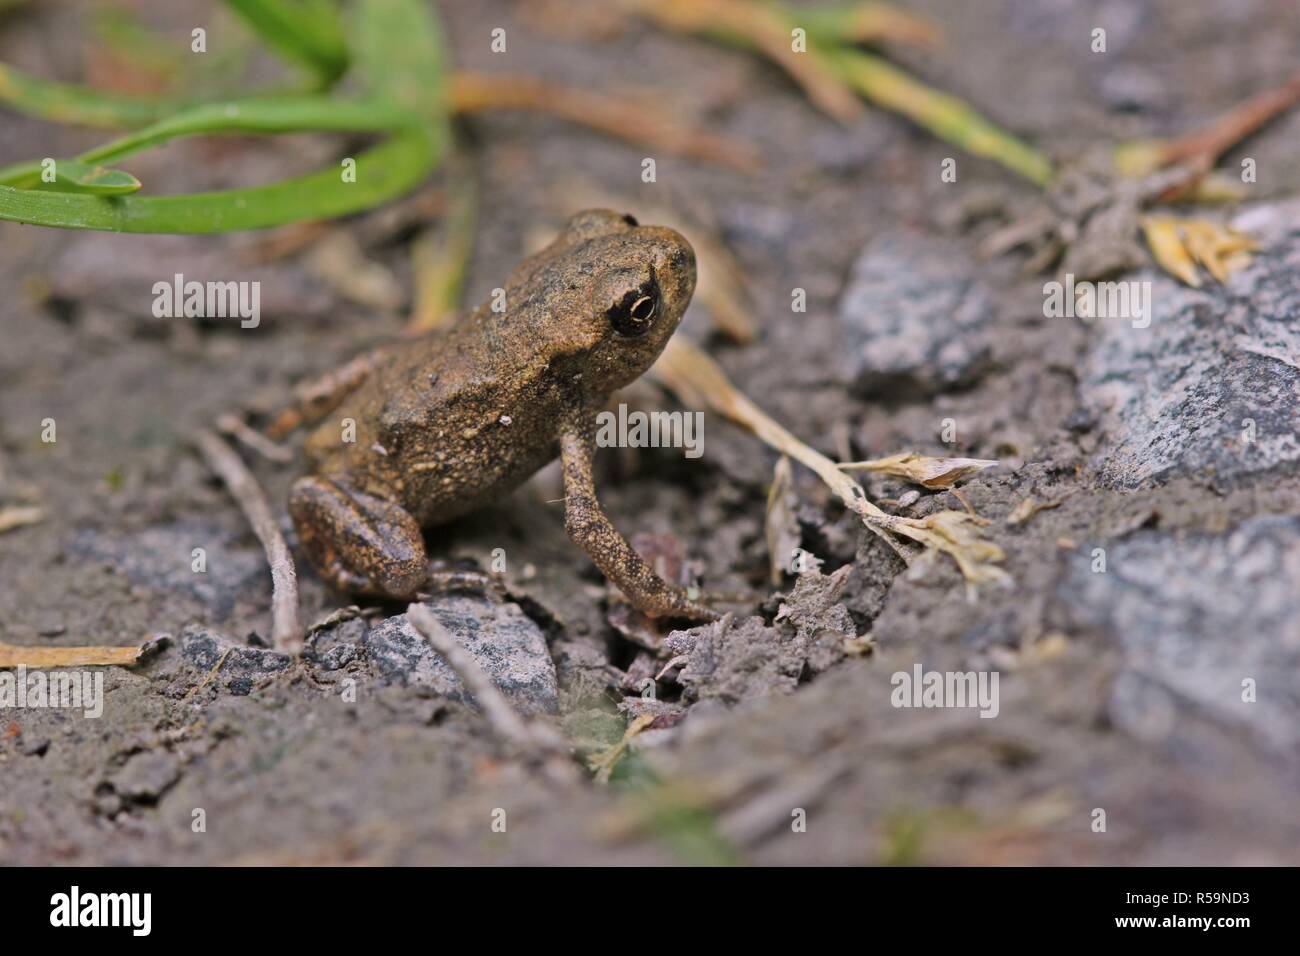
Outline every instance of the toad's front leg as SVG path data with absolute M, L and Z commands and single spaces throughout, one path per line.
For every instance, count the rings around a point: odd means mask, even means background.
M 641 558 L 621 534 L 615 529 L 596 498 L 592 471 L 595 443 L 595 425 L 590 416 L 574 415 L 561 433 L 561 448 L 565 493 L 565 528 L 571 539 L 581 547 L 601 571 L 618 586 L 631 603 L 644 613 L 653 617 L 680 617 L 698 620 L 716 620 L 719 614 L 690 600 L 683 591 L 668 584 Z

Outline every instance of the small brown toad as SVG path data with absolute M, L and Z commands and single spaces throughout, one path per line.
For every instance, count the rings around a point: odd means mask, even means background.
M 566 531 L 638 609 L 652 616 L 717 617 L 656 574 L 613 526 L 597 501 L 592 473 L 597 414 L 611 393 L 638 378 L 658 357 L 688 306 L 697 279 L 693 249 L 671 228 L 638 225 L 634 218 L 603 209 L 576 214 L 552 244 L 518 265 L 498 297 L 467 316 L 449 336 L 393 345 L 354 362 L 335 380 L 341 387 L 322 406 L 336 412 L 309 436 L 306 447 L 311 474 L 294 483 L 289 510 L 308 558 L 327 582 L 347 592 L 408 600 L 427 586 L 429 572 L 422 531 L 501 498 L 558 455 L 563 465 Z

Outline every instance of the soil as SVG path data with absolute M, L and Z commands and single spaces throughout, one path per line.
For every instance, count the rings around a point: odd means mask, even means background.
M 1254 224 L 1262 250 L 1228 285 L 1189 290 L 1147 268 L 1157 318 L 1150 331 L 1043 316 L 1043 281 L 1015 255 L 984 259 L 980 239 L 1037 198 L 1037 189 L 873 106 L 847 127 L 817 113 L 779 71 L 745 52 L 652 29 L 584 30 L 600 18 L 496 1 L 441 4 L 455 63 L 613 92 L 650 87 L 684 119 L 758 147 L 765 167 L 752 177 L 630 145 L 549 117 L 496 112 L 462 127 L 482 206 L 465 301 L 483 301 L 513 265 L 594 193 L 642 217 L 724 241 L 747 277 L 757 340 L 729 343 L 697 301 L 682 325 L 767 412 L 824 454 L 862 459 L 906 451 L 1000 460 L 959 487 L 1005 555 L 1011 586 L 969 592 L 946 559 L 906 568 L 805 470 L 794 467 L 798 543 L 823 563 L 772 588 L 763 523 L 776 455 L 749 434 L 707 414 L 702 458 L 671 449 L 603 451 L 599 489 L 615 524 L 729 602 L 730 622 L 666 636 L 633 619 L 566 535 L 553 468 L 495 507 L 428 535 L 430 554 L 444 566 L 491 571 L 496 548 L 506 557 L 503 592 L 430 599 L 522 709 L 548 714 L 588 759 L 646 716 L 609 782 L 546 773 L 533 756 L 502 742 L 440 662 L 412 649 L 397 606 L 319 628 L 301 661 L 268 651 L 270 582 L 261 551 L 238 507 L 196 456 L 191 436 L 225 410 L 274 408 L 295 384 L 400 331 L 410 304 L 359 306 L 306 254 L 268 259 L 265 236 L 119 236 L 0 225 L 0 503 L 38 502 L 45 521 L 0 534 L 0 641 L 30 645 L 132 644 L 170 634 L 166 647 L 135 668 L 106 668 L 103 717 L 50 709 L 0 713 L 0 861 L 10 863 L 1300 863 L 1300 491 L 1298 210 L 1300 110 L 1285 116 L 1223 159 L 1229 173 L 1250 156 L 1261 171 L 1250 203 L 1208 214 Z M 912 0 L 951 37 L 944 50 L 889 54 L 1062 160 L 1109 141 L 1181 133 L 1289 77 L 1300 52 L 1289 0 L 986 0 Z M 188 140 L 142 156 L 129 167 L 152 191 L 187 191 L 270 180 L 336 160 L 337 138 L 300 136 Z M 104 70 L 86 9 L 59 6 L 9 14 L 0 23 L 0 59 L 44 75 L 85 82 Z M 261 281 L 261 325 L 153 318 L 151 286 L 174 275 Z M 337 225 L 409 290 L 409 239 L 448 186 L 438 177 L 416 196 Z M 925 671 L 998 673 L 998 710 L 895 707 L 895 674 Z M 105 137 L 4 113 L 0 162 L 74 154 Z M 180 38 L 212 10 L 190 1 L 136 5 L 147 22 Z M 300 565 L 304 621 L 320 621 L 347 604 Z M 245 456 L 280 516 L 297 467 Z M 952 492 L 925 492 L 905 515 L 965 507 Z M 642 383 L 628 399 L 676 407 L 654 384 Z M 1007 520 L 1029 496 L 1052 506 L 1019 523 Z M 906 485 L 871 478 L 872 497 L 897 500 Z M 508 54 L 488 50 L 494 26 L 508 29 Z M 1090 51 L 1093 27 L 1108 29 L 1108 53 Z M 643 156 L 656 155 L 657 182 L 641 183 Z M 956 184 L 939 176 L 947 156 L 959 158 Z M 790 311 L 793 288 L 806 290 L 807 312 Z M 192 572 L 192 549 L 204 548 L 208 570 Z M 249 78 L 276 71 L 254 58 Z M 1237 441 L 1248 418 L 1259 440 Z

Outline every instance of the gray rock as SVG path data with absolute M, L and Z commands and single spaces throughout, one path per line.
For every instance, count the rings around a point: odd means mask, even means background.
M 985 323 L 994 311 L 990 294 L 978 278 L 976 266 L 961 244 L 908 231 L 885 233 L 868 245 L 855 264 L 837 313 L 846 375 L 862 394 L 898 393 L 929 394 L 972 383 L 987 366 L 992 351 Z
M 1092 555 L 1085 549 L 1068 567 L 1058 593 L 1072 627 L 1104 633 L 1116 643 L 1123 654 L 1123 671 L 1113 690 L 1112 717 L 1141 739 L 1162 738 L 1174 732 L 1181 714 L 1194 713 L 1221 723 L 1244 727 L 1268 744 L 1295 757 L 1300 746 L 1300 587 L 1300 516 L 1265 516 L 1248 519 L 1230 533 L 1180 535 L 1146 530 L 1107 547 L 1105 573 L 1092 572 Z M 1255 680 L 1257 702 L 1243 702 L 1243 679 Z
M 1208 284 L 1201 290 L 1187 288 L 1168 277 L 1148 272 L 1136 277 L 1151 283 L 1152 318 L 1148 328 L 1135 328 L 1125 320 L 1095 320 L 1095 335 L 1080 384 L 1083 401 L 1098 413 L 1105 435 L 1092 464 L 1105 484 L 1131 489 L 1182 475 L 1202 476 L 1226 485 L 1281 467 L 1292 473 L 1300 459 L 1300 235 L 1294 232 L 1257 256 L 1249 268 L 1233 276 L 1226 288 Z
M 558 690 L 555 668 L 542 631 L 515 603 L 495 603 L 480 597 L 465 595 L 446 595 L 426 606 L 468 651 L 518 709 L 528 714 L 557 712 Z M 402 613 L 369 628 L 363 644 L 379 674 L 391 681 L 432 686 L 438 693 L 461 702 L 470 699 L 459 677 L 407 620 Z
M 188 624 L 182 632 L 180 644 L 184 662 L 204 673 L 209 672 L 221 661 L 221 668 L 218 674 L 230 691 L 237 695 L 247 695 L 256 681 L 272 676 L 290 667 L 293 661 L 290 656 L 270 650 L 234 643 L 225 637 L 198 624 Z
M 78 557 L 113 564 L 135 584 L 157 591 L 187 594 L 211 611 L 217 621 L 223 620 L 230 614 L 239 595 L 251 589 L 255 595 L 269 591 L 269 579 L 262 554 L 255 548 L 236 547 L 229 533 L 214 527 L 195 523 L 177 523 L 126 534 L 89 528 L 79 528 L 71 535 L 70 550 Z M 198 546 L 205 550 L 206 571 L 200 573 L 193 570 L 192 550 Z

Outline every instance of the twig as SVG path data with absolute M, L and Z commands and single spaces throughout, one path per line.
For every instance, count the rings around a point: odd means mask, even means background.
M 1159 155 L 1160 165 L 1171 165 L 1186 161 L 1191 162 L 1198 171 L 1204 172 L 1211 168 L 1222 154 L 1281 114 L 1300 102 L 1300 72 L 1283 84 L 1256 95 L 1210 123 L 1185 135 L 1163 143 Z
M 33 668 L 49 668 L 118 665 L 126 666 L 136 663 L 150 644 L 132 647 L 108 646 L 50 647 L 23 646 L 0 643 L 0 669 L 16 668 L 22 666 Z
M 264 548 L 271 570 L 273 587 L 272 602 L 272 639 L 276 651 L 296 656 L 302 652 L 303 634 L 300 626 L 296 574 L 291 553 L 259 485 L 238 456 L 215 432 L 204 429 L 196 437 L 196 443 L 207 464 L 224 482 L 240 506 Z
M 227 413 L 216 418 L 215 426 L 218 431 L 235 439 L 247 447 L 271 461 L 281 464 L 291 463 L 294 457 L 289 449 L 271 440 L 245 423 L 238 415 Z

